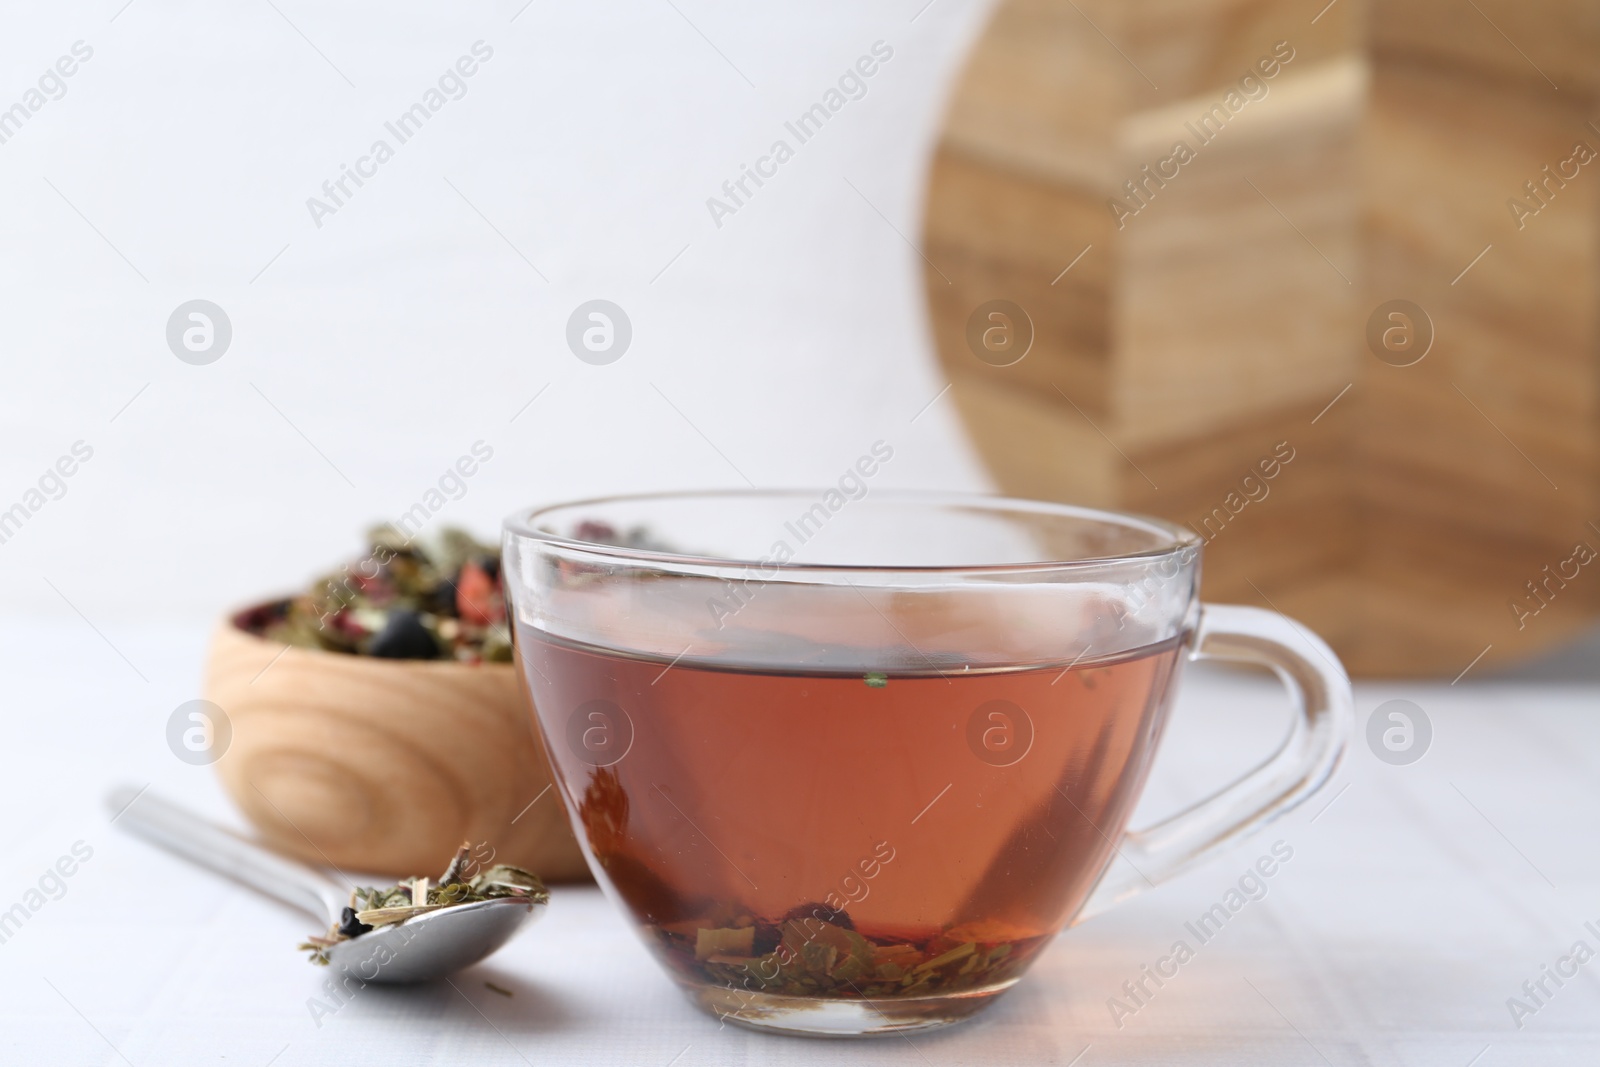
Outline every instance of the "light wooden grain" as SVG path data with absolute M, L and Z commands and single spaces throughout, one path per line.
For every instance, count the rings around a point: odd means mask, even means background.
M 1481 668 L 1518 659 L 1568 640 L 1600 614 L 1600 565 L 1562 586 L 1536 617 L 1519 622 L 1510 605 L 1580 541 L 1600 545 L 1600 312 L 1600 161 L 1588 165 L 1519 229 L 1506 202 L 1580 140 L 1600 150 L 1600 0 L 1340 1 L 1330 6 L 1236 0 L 1134 0 L 1122 4 L 1005 0 L 956 87 L 931 173 L 925 224 L 926 286 L 941 359 L 975 443 L 1005 491 L 1149 512 L 1192 525 L 1213 510 L 1276 442 L 1289 441 L 1298 458 L 1205 548 L 1206 597 L 1281 607 L 1326 635 L 1356 674 L 1452 676 L 1487 647 Z M 1296 57 L 1179 172 L 1118 225 L 1107 201 L 1188 133 L 1183 124 L 1219 101 L 1242 73 L 1284 39 Z M 1000 298 L 1019 303 L 1036 323 L 1035 348 L 1020 365 L 992 368 L 967 349 L 966 320 L 979 303 Z M 1434 320 L 1435 344 L 1421 364 L 1394 368 L 1367 349 L 1365 323 L 1376 306 L 1396 298 L 1420 303 Z M 1053 286 L 1057 272 L 1089 244 L 1093 251 Z

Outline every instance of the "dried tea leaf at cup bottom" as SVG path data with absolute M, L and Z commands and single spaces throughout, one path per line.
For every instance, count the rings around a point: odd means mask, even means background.
M 753 950 L 755 930 L 753 926 L 740 928 L 701 928 L 696 932 L 695 959 L 703 961 L 713 956 L 749 958 Z

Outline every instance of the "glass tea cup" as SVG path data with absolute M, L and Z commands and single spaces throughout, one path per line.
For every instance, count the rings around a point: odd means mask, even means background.
M 1297 805 L 1329 779 L 1341 753 L 1351 713 L 1350 682 L 1325 644 L 1276 612 L 1198 603 L 1200 540 L 1190 531 L 1154 519 L 1054 504 L 980 496 L 872 491 L 859 481 L 824 492 L 742 491 L 645 495 L 578 502 L 521 513 L 506 521 L 504 569 L 522 672 L 567 811 L 597 881 L 621 905 L 670 976 L 707 1010 L 750 1027 L 823 1035 L 907 1032 L 968 1018 L 1014 984 L 1062 928 L 1176 872 Z M 1126 827 L 1156 752 L 1182 663 L 1199 657 L 1267 666 L 1285 682 L 1298 708 L 1292 730 L 1272 759 L 1210 798 L 1144 831 Z

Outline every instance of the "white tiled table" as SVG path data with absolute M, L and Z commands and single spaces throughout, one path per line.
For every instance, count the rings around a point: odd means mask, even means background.
M 1435 1064 L 1447 1067 L 1600 1063 L 1600 960 L 1593 960 L 1516 1027 L 1506 1002 L 1581 939 L 1600 949 L 1585 921 L 1600 927 L 1600 725 L 1593 686 L 1462 681 L 1457 687 L 1374 684 L 1358 687 L 1358 727 L 1382 701 L 1402 696 L 1424 707 L 1435 728 L 1431 750 L 1416 765 L 1381 764 L 1358 734 L 1332 787 L 1258 839 L 1059 938 L 1021 985 L 975 1022 L 940 1033 L 859 1043 L 776 1038 L 722 1026 L 688 1006 L 596 890 L 558 888 L 546 918 L 487 964 L 434 989 L 366 990 L 321 1019 L 308 1007 L 324 976 L 291 949 L 307 922 L 232 885 L 195 873 L 108 825 L 99 797 L 111 783 L 128 780 L 223 814 L 226 809 L 209 771 L 176 762 L 162 740 L 167 713 L 195 693 L 203 633 L 186 629 L 118 635 L 118 644 L 149 682 L 73 625 L 0 624 L 8 710 L 0 767 L 0 909 L 10 908 L 78 840 L 94 853 L 0 950 L 0 1063 L 178 1065 L 630 1064 L 654 1067 L 757 1063 L 1015 1064 Z M 1152 812 L 1199 794 L 1262 757 L 1286 721 L 1277 688 L 1251 678 L 1191 674 L 1147 800 Z M 1260 898 L 1202 946 L 1184 926 L 1209 908 L 1278 839 L 1294 849 Z M 1107 1002 L 1183 938 L 1196 956 L 1117 1027 Z M 486 980 L 514 991 L 509 1000 L 485 987 Z

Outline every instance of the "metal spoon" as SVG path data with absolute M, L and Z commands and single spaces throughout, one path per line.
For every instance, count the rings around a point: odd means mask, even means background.
M 228 830 L 212 824 L 176 804 L 123 785 L 106 797 L 116 821 L 128 830 L 184 858 L 316 917 L 323 926 L 338 921 L 351 891 L 319 871 L 280 856 Z M 330 964 L 367 982 L 414 983 L 442 977 L 478 962 L 503 946 L 543 905 L 503 898 L 453 906 L 416 916 L 401 923 L 381 926 L 328 949 Z

